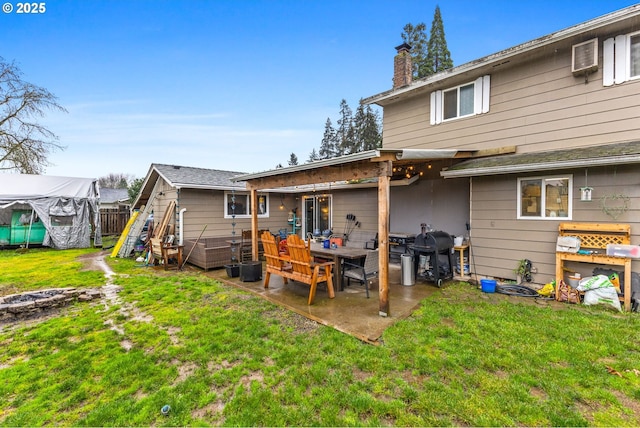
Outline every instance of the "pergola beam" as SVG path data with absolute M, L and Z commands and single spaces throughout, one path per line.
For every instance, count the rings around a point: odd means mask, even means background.
M 316 169 L 312 169 L 304 171 L 292 172 L 248 180 L 246 185 L 248 190 L 257 190 L 279 188 L 300 185 L 304 185 L 335 182 L 340 181 L 358 180 L 368 178 L 381 176 L 380 168 L 381 163 L 377 162 L 363 161 L 355 163 L 333 166 L 326 166 Z

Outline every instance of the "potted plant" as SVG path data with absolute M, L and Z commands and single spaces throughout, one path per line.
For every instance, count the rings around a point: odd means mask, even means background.
M 524 282 L 531 282 L 532 278 L 531 277 L 531 261 L 527 259 L 520 259 L 517 266 L 513 271 L 517 277 L 517 283 L 520 284 Z
M 230 264 L 224 265 L 228 277 L 230 278 L 234 278 L 239 276 L 240 274 L 240 264 L 236 263 L 232 263 Z

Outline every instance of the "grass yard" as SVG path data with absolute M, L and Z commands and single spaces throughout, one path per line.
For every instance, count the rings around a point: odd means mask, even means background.
M 636 314 L 623 314 L 599 307 L 539 305 L 528 299 L 492 299 L 465 283 L 453 283 L 424 301 L 414 315 L 386 330 L 381 346 L 368 345 L 328 327 L 317 324 L 241 290 L 218 283 L 195 271 L 173 272 L 137 267 L 133 260 L 106 259 L 117 274 L 112 282 L 123 289 L 104 298 L 67 307 L 53 316 L 12 324 L 0 324 L 0 426 L 178 426 L 640 426 L 640 317 Z M 26 254 L 0 251 L 0 295 L 60 286 L 97 287 L 105 284 L 103 273 L 86 269 L 86 257 L 96 250 L 29 250 Z M 160 411 L 165 404 L 171 406 L 167 416 Z

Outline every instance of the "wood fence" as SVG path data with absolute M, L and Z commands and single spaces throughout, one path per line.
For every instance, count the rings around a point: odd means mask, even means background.
M 121 235 L 130 217 L 130 213 L 129 210 L 120 210 L 115 208 L 113 209 L 103 209 L 100 211 L 101 223 L 101 231 L 103 236 L 110 235 Z

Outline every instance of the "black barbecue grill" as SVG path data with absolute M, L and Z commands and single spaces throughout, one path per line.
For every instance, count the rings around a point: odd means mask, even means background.
M 419 277 L 435 282 L 439 288 L 442 284 L 443 279 L 453 279 L 453 273 L 452 250 L 454 246 L 454 242 L 452 236 L 443 231 L 433 231 L 419 234 L 416 236 L 414 244 L 409 246 L 414 258 L 414 270 L 417 279 Z M 419 264 L 419 260 L 421 255 L 427 256 L 429 263 L 429 268 L 420 273 L 418 272 Z M 441 262 L 441 254 L 447 258 L 443 257 L 448 263 Z

